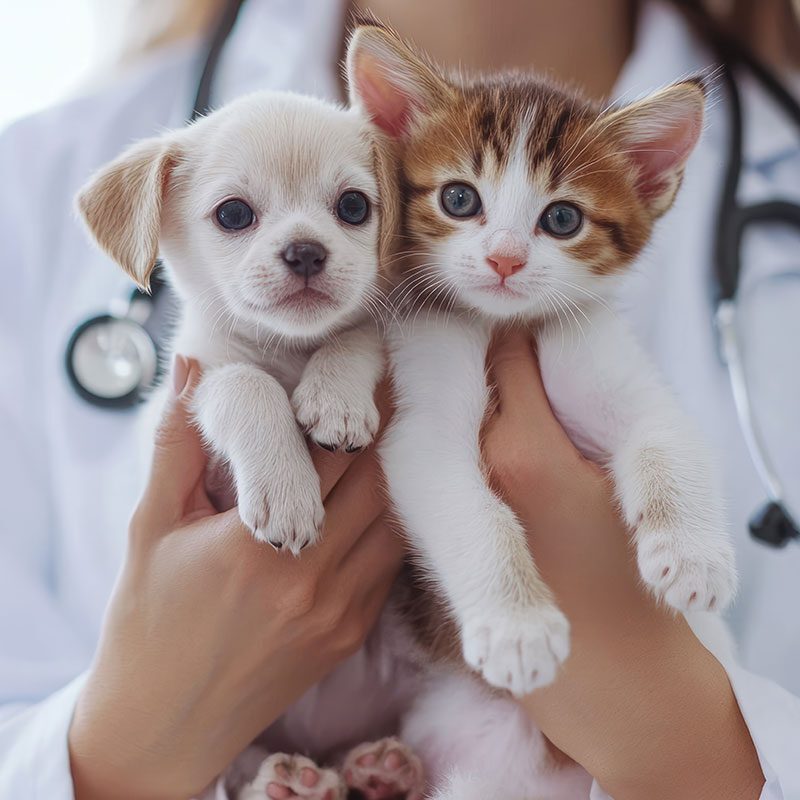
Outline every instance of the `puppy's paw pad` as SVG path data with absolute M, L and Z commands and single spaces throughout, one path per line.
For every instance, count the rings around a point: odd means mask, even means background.
M 569 655 L 569 622 L 556 606 L 538 605 L 511 614 L 499 612 L 470 620 L 463 627 L 463 648 L 465 661 L 481 674 L 488 683 L 499 688 L 507 689 L 519 697 L 551 683 L 555 679 L 559 666 Z
M 343 772 L 348 789 L 356 791 L 367 800 L 393 800 L 398 797 L 407 800 L 421 800 L 425 786 L 422 766 L 418 757 L 400 741 L 395 738 L 388 738 L 376 742 L 360 745 L 348 754 L 343 767 Z
M 319 768 L 313 761 L 303 756 L 282 754 L 272 754 L 262 763 L 254 780 L 243 789 L 238 800 L 291 800 L 302 797 L 306 800 L 342 800 L 346 795 L 346 789 L 337 771 Z
M 692 531 L 654 531 L 640 528 L 637 532 L 637 558 L 641 576 L 658 599 L 681 611 L 723 610 L 729 603 L 735 593 L 737 580 L 733 550 L 728 540 L 722 536 L 716 537 L 713 541 Z
M 319 385 L 317 381 L 307 380 L 299 385 L 295 391 L 292 400 L 297 421 L 315 443 L 327 449 L 333 450 L 344 448 L 350 452 L 362 449 L 372 442 L 377 432 L 380 421 L 379 413 L 372 397 L 359 397 L 351 393 L 338 393 L 329 386 Z

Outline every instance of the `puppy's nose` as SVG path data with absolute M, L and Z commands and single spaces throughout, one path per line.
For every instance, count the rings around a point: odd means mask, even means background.
M 507 278 L 524 268 L 526 262 L 517 256 L 509 256 L 493 254 L 487 257 L 487 261 L 490 267 L 502 278 Z
M 324 269 L 328 253 L 324 246 L 318 242 L 312 241 L 291 242 L 281 254 L 283 260 L 292 272 L 302 277 L 308 278 L 319 273 Z

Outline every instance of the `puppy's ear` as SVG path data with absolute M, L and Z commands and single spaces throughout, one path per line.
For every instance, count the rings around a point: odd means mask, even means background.
M 621 153 L 629 158 L 636 171 L 636 183 L 640 196 L 654 217 L 660 216 L 671 207 L 680 184 L 686 163 L 699 139 L 703 127 L 706 87 L 702 77 L 676 83 L 626 107 L 601 116 L 598 125 L 613 136 L 619 144 Z
M 159 137 L 144 140 L 133 145 L 118 158 L 98 171 L 77 195 L 77 206 L 91 233 L 103 250 L 116 260 L 141 288 L 149 290 L 150 277 L 158 255 L 158 243 L 161 227 L 162 209 L 172 171 L 179 157 L 177 145 L 168 137 Z
M 359 20 L 348 45 L 346 68 L 351 104 L 363 110 L 380 129 L 393 138 L 402 138 L 416 119 L 447 99 L 451 91 L 447 83 L 437 70 L 400 38 L 394 31 L 371 18 Z

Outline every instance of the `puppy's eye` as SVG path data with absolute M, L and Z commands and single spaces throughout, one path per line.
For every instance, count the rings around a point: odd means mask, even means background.
M 444 187 L 441 193 L 441 204 L 443 209 L 448 215 L 458 218 L 466 218 L 474 216 L 480 212 L 482 205 L 478 192 L 471 186 L 461 183 L 452 183 Z
M 253 224 L 255 217 L 254 213 L 248 204 L 239 199 L 232 199 L 224 202 L 217 207 L 216 212 L 216 218 L 220 226 L 224 229 L 237 231 L 245 229 Z
M 338 199 L 336 211 L 338 217 L 344 222 L 350 225 L 361 225 L 367 220 L 370 209 L 369 199 L 362 193 L 354 190 L 347 190 Z
M 583 214 L 577 206 L 566 202 L 556 202 L 547 207 L 540 218 L 540 225 L 545 231 L 555 237 L 564 238 L 574 236 L 580 229 L 583 222 Z

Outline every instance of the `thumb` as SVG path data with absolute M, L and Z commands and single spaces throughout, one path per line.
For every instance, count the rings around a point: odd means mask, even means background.
M 142 501 L 149 514 L 151 523 L 173 523 L 182 519 L 187 512 L 197 506 L 198 486 L 202 489 L 208 458 L 203 449 L 200 434 L 192 420 L 191 401 L 195 389 L 201 377 L 201 370 L 197 361 L 180 355 L 175 358 L 172 375 L 173 383 L 171 392 L 155 435 L 155 443 L 149 480 Z
M 498 412 L 503 416 L 528 420 L 549 406 L 530 335 L 518 329 L 501 333 L 493 340 L 488 357 L 488 368 L 490 378 L 493 382 L 498 402 Z

